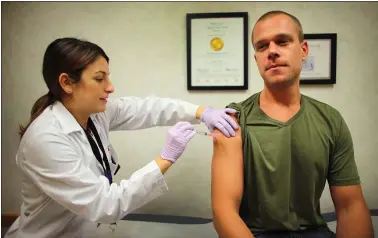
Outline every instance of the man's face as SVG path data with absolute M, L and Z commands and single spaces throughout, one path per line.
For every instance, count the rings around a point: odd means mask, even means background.
M 299 76 L 302 69 L 302 61 L 306 59 L 308 52 L 308 46 L 306 41 L 300 42 L 298 34 L 298 27 L 290 17 L 281 14 L 279 15 L 273 16 L 259 22 L 255 25 L 252 42 L 255 49 L 255 58 L 260 73 L 262 77 L 267 85 L 277 85 L 287 84 L 291 85 L 299 80 Z

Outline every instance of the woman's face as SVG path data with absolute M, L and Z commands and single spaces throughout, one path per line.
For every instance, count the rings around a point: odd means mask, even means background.
M 73 105 L 79 109 L 84 111 L 89 114 L 101 112 L 105 111 L 108 97 L 110 94 L 114 92 L 114 88 L 110 80 L 109 75 L 109 66 L 107 62 L 104 57 L 99 57 L 82 72 L 81 79 L 78 83 L 72 84 L 72 89 L 71 100 L 73 101 Z

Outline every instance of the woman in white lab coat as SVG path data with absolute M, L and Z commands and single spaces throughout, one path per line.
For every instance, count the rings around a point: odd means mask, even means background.
M 227 114 L 235 112 L 231 109 L 218 109 L 206 108 L 183 101 L 166 98 L 148 97 L 143 99 L 134 97 L 108 98 L 114 89 L 109 77 L 109 58 L 100 47 L 92 43 L 72 38 L 60 38 L 51 43 L 46 50 L 43 63 L 43 76 L 49 92 L 37 100 L 32 109 L 30 123 L 25 127 L 21 127 L 21 140 L 16 157 L 16 161 L 22 175 L 22 203 L 20 216 L 9 229 L 6 237 L 85 237 L 84 227 L 95 227 L 99 223 L 111 224 L 121 219 L 129 213 L 163 194 L 167 189 L 163 175 L 167 170 L 182 154 L 188 142 L 195 134 L 192 124 L 204 122 L 211 132 L 216 127 L 227 136 L 234 136 L 237 126 Z M 156 158 L 126 179 L 117 184 L 113 182 L 113 177 L 120 168 L 116 154 L 109 140 L 109 131 L 122 130 L 134 130 L 156 126 L 168 126 L 172 126 L 168 132 L 165 145 Z

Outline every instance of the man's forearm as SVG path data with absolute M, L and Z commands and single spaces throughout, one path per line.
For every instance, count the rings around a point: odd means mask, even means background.
M 365 204 L 361 203 L 356 203 L 347 208 L 340 210 L 337 215 L 337 238 L 372 238 L 374 237 L 371 217 L 367 208 Z
M 246 225 L 237 213 L 233 211 L 221 211 L 223 212 L 219 212 L 219 214 L 215 213 L 214 215 L 214 219 L 213 223 L 216 230 L 220 238 L 254 238 L 253 234 L 250 231 Z

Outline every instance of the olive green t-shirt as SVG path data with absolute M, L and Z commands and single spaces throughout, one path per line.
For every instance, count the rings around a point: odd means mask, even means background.
M 320 198 L 327 180 L 330 186 L 337 186 L 359 184 L 360 180 L 354 158 L 353 144 L 350 132 L 345 122 L 339 112 L 331 106 L 301 94 L 301 107 L 298 113 L 287 122 L 282 122 L 272 119 L 263 112 L 259 105 L 259 92 L 240 103 L 231 103 L 227 108 L 233 108 L 239 111 L 238 121 L 242 130 L 244 165 L 244 190 L 239 212 L 242 219 L 253 233 L 257 234 L 272 231 L 290 231 L 311 229 L 320 230 L 329 230 L 320 212 Z

